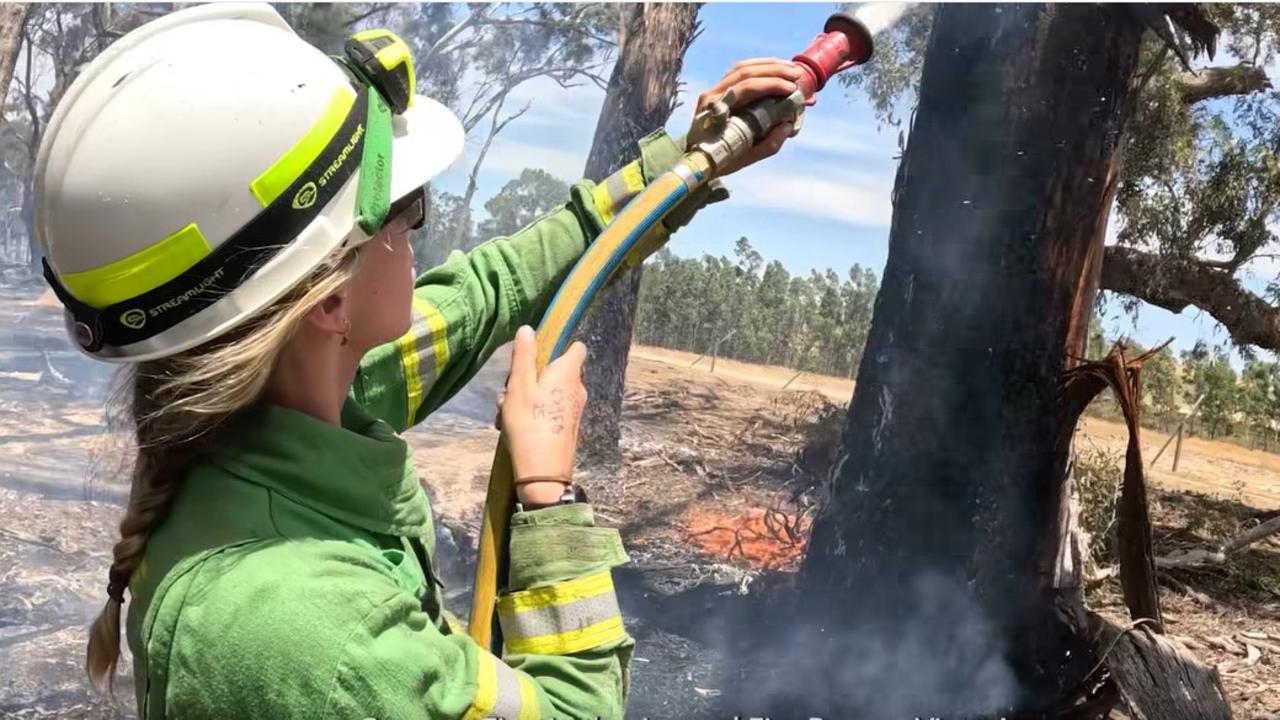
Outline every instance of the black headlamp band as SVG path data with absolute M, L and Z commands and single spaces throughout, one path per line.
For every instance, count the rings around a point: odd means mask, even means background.
M 75 319 L 77 341 L 89 352 L 95 352 L 105 345 L 122 346 L 146 340 L 170 328 L 225 297 L 285 247 L 309 225 L 361 167 L 369 105 L 372 88 L 363 86 L 341 126 L 315 159 L 288 188 L 228 240 L 181 274 L 148 292 L 97 311 L 74 297 L 58 280 L 47 261 L 43 261 L 45 278 Z

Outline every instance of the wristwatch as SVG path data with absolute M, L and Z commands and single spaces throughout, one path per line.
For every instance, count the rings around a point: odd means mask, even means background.
M 560 497 L 555 501 L 551 503 L 544 503 L 540 504 L 515 502 L 515 512 L 524 512 L 558 506 L 580 503 L 587 503 L 588 499 L 584 489 L 575 483 L 567 483 L 565 487 L 564 491 Z

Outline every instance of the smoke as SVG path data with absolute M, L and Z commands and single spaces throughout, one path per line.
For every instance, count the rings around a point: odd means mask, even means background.
M 777 632 L 750 661 L 770 665 L 765 672 L 747 669 L 739 674 L 740 689 L 728 710 L 741 717 L 800 718 L 863 718 L 885 720 L 939 717 L 997 717 L 1014 706 L 1018 698 L 1018 681 L 1000 646 L 1000 635 L 963 584 L 937 573 L 925 572 L 904 585 L 902 601 L 884 603 L 882 612 L 857 611 L 865 619 L 851 619 L 834 628 L 777 617 L 756 627 L 776 626 Z
M 873 37 L 896 23 L 907 10 L 907 4 L 900 2 L 866 2 L 848 4 L 845 9 L 865 25 Z

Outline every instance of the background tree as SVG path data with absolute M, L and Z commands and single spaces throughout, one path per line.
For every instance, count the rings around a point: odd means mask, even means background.
M 1165 347 L 1146 361 L 1143 367 L 1142 380 L 1142 391 L 1144 402 L 1148 404 L 1146 415 L 1149 423 L 1164 430 L 1170 429 L 1180 416 L 1182 392 L 1178 366 L 1172 350 Z M 1139 344 L 1132 342 L 1130 354 L 1139 355 L 1143 350 Z
M 0 97 L 6 96 L 12 80 L 15 67 L 22 45 L 22 31 L 26 23 L 30 8 L 30 3 L 2 3 L 0 7 Z
M 477 235 L 482 240 L 500 236 L 508 236 L 527 226 L 534 220 L 553 209 L 563 205 L 569 193 L 569 183 L 554 176 L 544 170 L 526 167 L 517 178 L 510 181 L 495 195 L 483 204 L 490 217 L 478 224 Z
M 1231 433 L 1234 427 L 1238 401 L 1237 375 L 1223 349 L 1219 347 L 1210 347 L 1201 340 L 1190 350 L 1183 353 L 1183 365 L 1187 378 L 1185 398 L 1189 405 L 1203 396 L 1197 413 L 1190 426 L 1211 438 L 1217 438 Z
M 1250 286 L 1245 273 L 1280 253 L 1280 240 L 1272 229 L 1280 218 L 1280 166 L 1274 155 L 1280 144 L 1280 94 L 1272 89 L 1263 69 L 1275 56 L 1280 36 L 1280 7 L 1254 4 L 1206 5 L 1205 15 L 1224 31 L 1224 62 L 1192 71 L 1184 51 L 1171 49 L 1173 37 L 1156 6 L 1148 7 L 1142 20 L 1161 31 L 1148 35 L 1141 48 L 1140 69 L 1126 92 L 1133 94 L 1135 110 L 1117 170 L 1117 193 L 1118 245 L 1105 248 L 1100 287 L 1127 296 L 1126 308 L 1134 311 L 1138 299 L 1178 313 L 1190 304 L 1205 310 L 1225 327 L 1235 345 L 1280 349 L 1280 287 L 1274 279 L 1264 291 Z M 901 124 L 903 109 L 914 105 L 923 52 L 936 6 L 912 5 L 899 23 L 877 38 L 877 59 L 862 71 L 839 76 L 840 81 L 869 97 L 883 123 Z
M 767 264 L 745 236 L 736 242 L 734 258 L 704 256 L 699 259 L 681 259 L 665 248 L 646 264 L 637 305 L 634 342 L 699 353 L 706 351 L 709 344 L 733 333 L 718 349 L 719 356 L 755 363 L 778 364 L 822 374 L 851 377 L 861 360 L 878 285 L 874 272 L 855 264 L 843 280 L 831 269 L 795 278 L 776 260 Z
M 646 3 L 617 6 L 616 34 L 619 53 L 610 78 L 583 177 L 599 182 L 635 157 L 638 140 L 651 131 L 664 127 L 676 106 L 684 55 L 697 34 L 698 4 Z M 583 374 L 590 397 L 582 421 L 582 455 L 591 460 L 611 462 L 619 458 L 620 419 L 623 387 L 641 274 L 639 270 L 623 274 L 599 294 L 581 324 L 577 335 L 586 342 L 592 357 Z
M 1241 375 L 1240 393 L 1243 418 L 1247 427 L 1249 441 L 1252 446 L 1270 450 L 1276 445 L 1278 431 L 1280 431 L 1280 364 L 1254 360 L 1247 364 Z

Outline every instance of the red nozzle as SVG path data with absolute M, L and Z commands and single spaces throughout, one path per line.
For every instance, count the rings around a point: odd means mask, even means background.
M 824 31 L 817 36 L 804 51 L 793 57 L 793 61 L 801 65 L 806 71 L 799 84 L 805 96 L 807 105 L 813 105 L 814 94 L 822 89 L 831 76 L 845 69 L 869 60 L 873 52 L 872 36 L 863 23 L 848 13 L 838 12 L 829 17 L 824 27 Z

